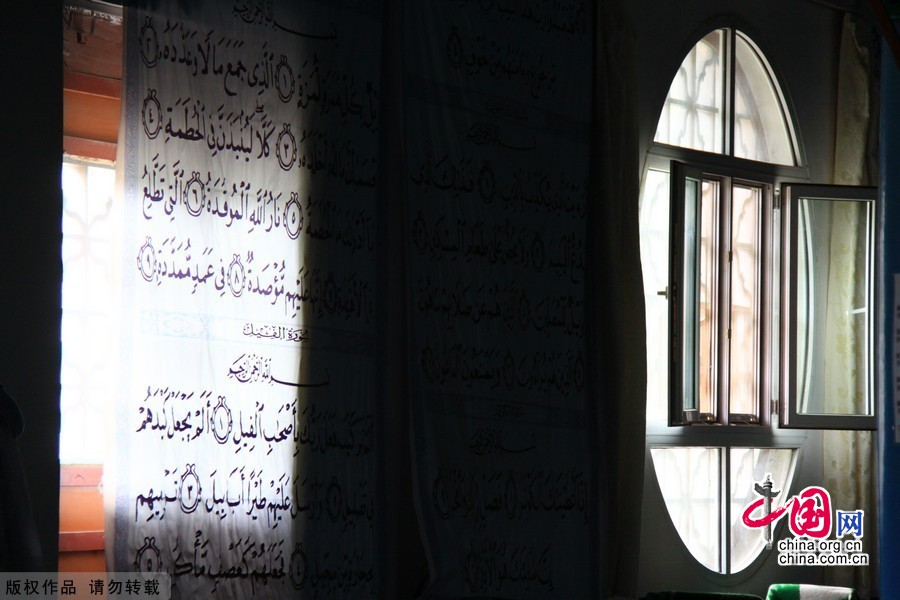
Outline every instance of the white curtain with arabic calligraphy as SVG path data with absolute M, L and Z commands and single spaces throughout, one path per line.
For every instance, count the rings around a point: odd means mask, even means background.
M 375 380 L 375 280 L 377 112 L 381 38 L 380 4 L 239 1 L 164 2 L 126 12 L 124 133 L 126 330 L 122 338 L 115 452 L 107 467 L 107 493 L 116 506 L 107 534 L 113 571 L 170 572 L 174 598 L 371 597 L 379 590 Z

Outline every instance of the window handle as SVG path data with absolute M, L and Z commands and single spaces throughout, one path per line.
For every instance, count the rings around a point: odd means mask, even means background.
M 668 289 L 667 287 L 663 289 L 658 291 L 657 290 L 657 295 L 665 298 L 668 299 Z

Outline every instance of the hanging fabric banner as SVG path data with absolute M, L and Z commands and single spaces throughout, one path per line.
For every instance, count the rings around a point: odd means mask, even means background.
M 432 580 L 426 598 L 587 598 L 600 594 L 590 574 L 602 569 L 596 552 L 598 507 L 592 469 L 601 458 L 591 455 L 585 384 L 584 293 L 585 217 L 589 160 L 592 46 L 591 6 L 583 0 L 548 2 L 450 2 L 429 0 L 404 4 L 404 100 L 406 123 L 407 212 L 411 335 L 409 360 L 418 499 Z
M 114 571 L 170 572 L 174 598 L 373 597 L 379 588 L 378 449 L 375 403 L 375 256 L 378 95 L 381 38 L 380 3 L 252 0 L 185 2 L 170 1 L 126 11 L 125 151 L 126 255 L 123 266 L 127 312 L 123 328 L 115 462 L 107 466 L 115 488 Z

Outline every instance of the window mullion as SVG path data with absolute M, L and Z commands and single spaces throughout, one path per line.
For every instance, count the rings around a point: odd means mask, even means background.
M 727 65 L 724 80 L 725 92 L 723 116 L 723 145 L 724 153 L 728 156 L 734 156 L 734 141 L 735 135 L 734 131 L 735 121 L 735 70 L 736 66 L 735 51 L 735 29 L 728 29 L 727 41 L 724 45 L 725 49 L 724 61 Z
M 730 445 L 721 449 L 720 470 L 720 519 L 719 523 L 720 529 L 720 546 L 722 550 L 720 554 L 722 561 L 720 571 L 727 574 L 731 574 L 731 553 L 730 534 L 731 512 L 730 492 L 731 456 Z
M 720 223 L 719 228 L 720 236 L 718 286 L 718 359 L 717 396 L 716 400 L 717 412 L 717 422 L 723 425 L 728 425 L 730 416 L 729 403 L 730 377 L 731 315 L 730 306 L 731 291 L 732 221 L 732 185 L 731 178 L 723 177 L 719 184 Z
M 768 426 L 770 422 L 769 418 L 770 398 L 772 383 L 773 362 L 776 361 L 772 340 L 775 336 L 774 325 L 774 281 L 777 277 L 777 264 L 774 258 L 774 189 L 771 184 L 763 185 L 760 210 L 759 269 L 758 276 L 760 284 L 759 307 L 759 366 L 757 374 L 758 388 L 757 415 L 759 423 Z
M 720 374 L 719 339 L 721 307 L 720 300 L 720 267 L 721 231 L 720 227 L 721 209 L 720 196 L 714 182 L 704 179 L 701 194 L 702 202 L 709 205 L 703 211 L 709 213 L 709 220 L 706 224 L 709 230 L 703 235 L 710 241 L 706 265 L 710 267 L 706 272 L 707 302 L 709 313 L 708 336 L 703 336 L 709 354 L 708 377 L 708 396 L 707 410 L 702 418 L 703 422 L 717 422 L 718 415 L 719 379 Z
M 765 308 L 764 323 L 764 331 L 766 338 L 762 346 L 766 350 L 762 364 L 760 401 L 759 410 L 760 424 L 768 427 L 771 423 L 772 413 L 777 410 L 778 387 L 780 342 L 779 322 L 780 318 L 780 277 L 781 273 L 780 234 L 780 205 L 779 190 L 774 186 L 767 186 L 766 201 L 764 208 L 764 217 L 763 264 L 765 265 L 763 281 L 765 287 L 763 299 Z

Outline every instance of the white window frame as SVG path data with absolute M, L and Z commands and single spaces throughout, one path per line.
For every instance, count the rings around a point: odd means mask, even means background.
M 783 251 L 781 265 L 782 284 L 781 305 L 781 354 L 780 361 L 783 366 L 780 384 L 778 406 L 780 427 L 785 428 L 852 430 L 877 430 L 876 404 L 877 374 L 874 365 L 875 350 L 876 278 L 878 267 L 875 249 L 876 227 L 877 188 L 863 186 L 819 185 L 783 183 L 782 190 Z M 866 338 L 862 345 L 867 354 L 864 358 L 863 374 L 867 408 L 867 414 L 818 414 L 799 410 L 800 396 L 796 393 L 798 374 L 800 370 L 797 348 L 799 304 L 796 273 L 798 269 L 799 204 L 800 200 L 831 201 L 849 201 L 863 206 L 867 222 L 867 254 L 865 261 L 868 266 L 865 285 L 866 302 L 860 310 L 864 310 Z

